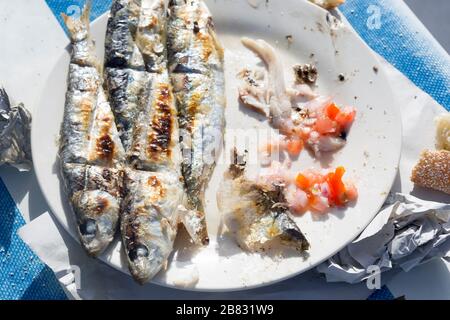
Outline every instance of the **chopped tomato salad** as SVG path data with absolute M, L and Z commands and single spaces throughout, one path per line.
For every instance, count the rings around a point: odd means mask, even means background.
M 345 173 L 344 167 L 338 167 L 333 171 L 323 174 L 313 170 L 309 170 L 297 174 L 295 178 L 295 187 L 288 187 L 287 199 L 294 212 L 300 213 L 309 210 L 322 213 L 326 212 L 330 207 L 342 207 L 346 205 L 350 202 L 356 200 L 358 196 L 357 189 L 352 183 L 343 181 L 343 177 Z

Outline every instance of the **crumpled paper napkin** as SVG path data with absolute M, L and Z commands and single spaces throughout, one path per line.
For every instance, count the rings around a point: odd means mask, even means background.
M 27 171 L 31 169 L 32 158 L 31 153 L 30 131 L 31 129 L 31 114 L 22 104 L 12 107 L 11 106 L 9 98 L 5 90 L 0 87 L 0 165 L 9 164 L 17 168 L 21 171 Z
M 317 271 L 324 274 L 328 282 L 337 282 L 341 281 L 353 284 L 367 279 L 372 274 L 367 272 L 369 266 L 378 266 L 381 272 L 398 268 L 407 271 L 434 258 L 450 257 L 450 204 L 422 200 L 411 195 L 398 193 L 389 197 L 384 207 L 357 239 L 337 254 L 317 267 Z

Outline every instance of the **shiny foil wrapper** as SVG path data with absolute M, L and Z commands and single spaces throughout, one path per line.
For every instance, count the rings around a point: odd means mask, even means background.
M 31 114 L 22 104 L 12 107 L 8 96 L 5 90 L 0 87 L 0 165 L 7 164 L 11 165 L 22 171 L 27 171 L 31 169 L 32 160 L 30 134 L 31 130 Z

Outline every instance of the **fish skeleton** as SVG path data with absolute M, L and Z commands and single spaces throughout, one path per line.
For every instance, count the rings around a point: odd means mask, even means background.
M 292 219 L 287 206 L 283 191 L 284 185 L 275 183 L 269 184 L 259 182 L 254 182 L 247 179 L 245 175 L 245 159 L 239 157 L 235 149 L 233 156 L 233 161 L 228 171 L 226 172 L 217 194 L 217 200 L 219 208 L 223 215 L 225 224 L 234 233 L 239 244 L 245 249 L 249 251 L 256 251 L 265 249 L 276 240 L 280 240 L 282 244 L 293 248 L 301 252 L 305 251 L 309 249 L 309 243 L 297 225 Z
M 217 38 L 211 14 L 205 3 L 200 0 L 171 0 L 169 4 L 169 13 L 167 29 L 168 62 L 170 77 L 173 85 L 178 111 L 178 116 L 181 138 L 182 158 L 182 171 L 187 198 L 187 209 L 196 212 L 198 217 L 204 217 L 204 192 L 213 172 L 223 141 L 225 122 L 224 114 L 226 101 L 224 92 L 225 88 L 224 71 L 224 51 Z M 205 245 L 209 242 L 206 229 L 206 222 L 202 225 L 204 237 L 202 241 Z
M 239 89 L 239 99 L 246 106 L 268 117 L 272 126 L 285 136 L 306 145 L 318 157 L 324 152 L 331 152 L 342 148 L 346 143 L 346 137 L 356 115 L 356 111 L 353 107 L 347 106 L 340 108 L 333 103 L 331 98 L 317 95 L 307 85 L 298 83 L 292 88 L 287 88 L 284 77 L 283 65 L 280 57 L 272 46 L 262 39 L 256 40 L 244 37 L 241 41 L 244 46 L 255 53 L 266 64 L 267 74 L 258 70 L 250 70 L 244 69 L 239 75 L 243 82 Z M 313 73 L 318 72 L 309 66 L 302 66 L 302 72 L 314 70 Z M 308 101 L 298 105 L 296 101 L 300 97 Z
M 101 73 L 89 32 L 89 21 L 90 3 L 87 3 L 79 20 L 63 15 L 64 20 L 69 31 L 71 40 L 71 57 L 69 69 L 64 117 L 61 129 L 61 137 L 59 154 L 64 181 L 71 206 L 76 216 L 78 233 L 83 246 L 91 256 L 99 256 L 113 239 L 117 227 L 121 197 L 121 168 L 125 155 L 115 123 L 115 119 L 103 90 Z

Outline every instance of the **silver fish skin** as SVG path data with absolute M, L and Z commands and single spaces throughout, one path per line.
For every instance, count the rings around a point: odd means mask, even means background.
M 79 236 L 83 245 L 89 254 L 93 256 L 98 256 L 112 241 L 116 232 L 119 216 L 121 201 L 122 179 L 122 171 L 118 169 L 80 164 L 64 163 L 62 169 L 71 205 L 76 216 Z
M 256 183 L 245 178 L 245 160 L 234 152 L 234 160 L 230 168 L 225 174 L 224 179 L 219 188 L 217 195 L 217 200 L 219 208 L 223 215 L 224 222 L 230 231 L 234 233 L 237 241 L 243 249 L 253 252 L 263 250 L 268 248 L 275 241 L 280 241 L 282 244 L 295 249 L 301 252 L 308 250 L 310 246 L 306 238 L 291 217 L 291 215 L 287 208 L 282 185 L 268 185 Z
M 212 16 L 209 10 L 203 0 L 170 0 L 169 5 L 168 42 L 169 71 L 175 73 L 191 73 L 210 74 L 213 69 L 219 70 L 223 70 L 223 58 L 224 53 L 223 48 L 218 39 L 216 34 Z
M 145 100 L 145 93 L 150 83 L 150 79 L 151 75 L 147 72 L 130 69 L 106 68 L 105 73 L 105 77 L 110 103 L 115 116 L 117 128 L 119 132 L 122 143 L 126 152 L 130 150 L 133 138 L 134 124 L 138 116 L 142 111 Z
M 217 158 L 222 148 L 225 123 L 225 108 L 224 51 L 217 38 L 210 12 L 203 1 L 195 0 L 172 0 L 169 4 L 168 39 L 168 49 L 169 71 L 174 90 L 178 111 L 182 153 L 183 158 L 182 169 L 187 195 L 187 209 L 197 211 L 197 216 L 204 217 L 204 193 L 216 164 Z M 203 226 L 205 235 L 207 234 L 205 222 Z M 203 244 L 207 244 L 209 239 L 205 238 Z
M 104 251 L 113 238 L 118 222 L 121 197 L 120 193 L 121 173 L 120 167 L 124 160 L 125 154 L 115 124 L 115 120 L 102 87 L 102 80 L 98 61 L 94 54 L 94 48 L 89 36 L 89 20 L 90 2 L 88 2 L 80 18 L 76 20 L 63 15 L 63 17 L 71 36 L 71 60 L 69 68 L 68 83 L 64 115 L 61 131 L 61 138 L 59 155 L 62 169 L 62 173 L 70 203 L 76 217 L 78 231 L 82 245 L 90 255 L 97 256 Z
M 146 103 L 145 96 L 151 81 L 152 74 L 167 72 L 165 24 L 166 22 L 164 0 L 115 0 L 112 5 L 111 12 L 107 28 L 105 50 L 105 72 L 106 86 L 113 111 L 117 120 L 117 126 L 126 152 L 130 151 L 134 128 L 133 124 L 137 119 L 138 115 L 142 112 Z
M 105 68 L 131 68 L 141 70 L 145 70 L 145 64 L 142 56 L 134 40 L 135 35 L 138 27 L 141 8 L 140 4 L 140 0 L 114 0 L 112 4 L 107 26 L 105 41 Z
M 165 23 L 165 10 L 164 1 L 154 0 L 114 0 L 108 22 L 105 43 L 105 68 L 131 69 L 145 71 L 153 73 L 160 72 L 166 68 Z
M 149 86 L 145 89 L 143 110 L 139 114 L 135 122 L 132 142 L 131 147 L 128 153 L 127 161 L 135 169 L 147 171 L 154 171 L 167 170 L 178 171 L 181 165 L 181 152 L 179 146 L 179 133 L 177 119 L 177 113 L 172 92 L 172 87 L 167 72 L 150 74 Z
M 177 232 L 177 209 L 183 197 L 183 188 L 176 171 L 149 172 L 130 169 L 126 169 L 124 182 L 125 192 L 121 221 L 121 232 L 130 271 L 136 281 L 142 284 L 151 280 L 158 272 L 166 267 L 168 258 L 173 249 L 173 245 Z

